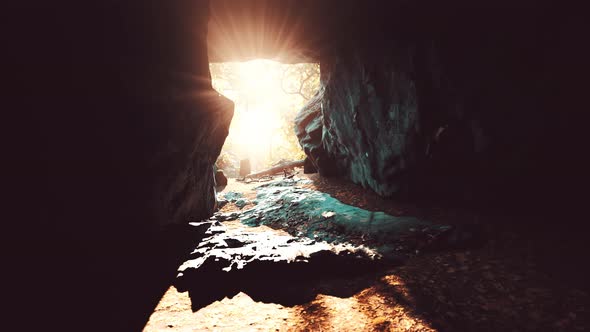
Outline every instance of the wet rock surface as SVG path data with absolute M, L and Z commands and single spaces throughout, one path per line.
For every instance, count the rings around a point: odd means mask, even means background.
M 223 195 L 223 198 L 228 201 L 230 202 L 234 202 L 241 198 L 243 198 L 243 194 L 242 194 L 238 192 L 234 192 L 230 191 Z
M 295 133 L 307 157 L 304 171 L 307 173 L 319 172 L 320 174 L 328 176 L 338 174 L 338 165 L 326 150 L 323 145 L 322 138 L 324 129 L 322 111 L 322 101 L 324 97 L 325 89 L 322 85 L 320 89 L 300 111 L 295 118 Z
M 225 297 L 231 297 L 240 292 L 245 292 L 258 301 L 280 303 L 286 305 L 292 305 L 312 300 L 317 294 L 317 289 L 311 286 L 327 278 L 340 278 L 369 273 L 393 262 L 384 259 L 381 255 L 365 247 L 346 244 L 335 245 L 306 238 L 297 238 L 284 233 L 268 229 L 248 228 L 223 225 L 217 221 L 206 221 L 191 224 L 195 227 L 208 227 L 203 240 L 190 255 L 190 259 L 180 266 L 175 285 L 179 291 L 189 291 L 193 310 Z
M 420 127 L 415 83 L 411 77 L 411 60 L 408 54 L 396 55 L 389 54 L 373 60 L 379 64 L 380 70 L 376 71 L 362 59 L 360 55 L 347 52 L 343 56 L 339 57 L 326 69 L 329 73 L 323 81 L 322 88 L 314 98 L 301 110 L 296 119 L 296 133 L 302 147 L 322 175 L 344 175 L 354 182 L 368 188 L 383 196 L 389 196 L 400 192 L 404 184 L 400 176 L 405 173 L 415 165 L 419 156 L 423 154 L 423 148 L 420 136 Z
M 250 203 L 250 201 L 244 198 L 241 198 L 237 200 L 236 199 L 235 203 L 240 209 L 244 207 L 245 206 Z
M 414 217 L 396 217 L 380 212 L 372 212 L 344 204 L 324 193 L 300 186 L 310 181 L 296 178 L 279 180 L 256 187 L 257 195 L 254 206 L 244 211 L 233 211 L 216 214 L 208 220 L 191 223 L 192 228 L 206 229 L 203 239 L 190 254 L 190 258 L 180 266 L 175 285 L 181 292 L 188 291 L 191 298 L 192 308 L 196 310 L 214 301 L 244 292 L 257 301 L 278 303 L 289 306 L 310 301 L 317 295 L 321 284 L 327 279 L 334 286 L 334 279 L 342 279 L 376 272 L 384 268 L 398 265 L 415 252 L 421 238 L 428 237 L 434 238 L 449 231 L 450 227 L 435 225 Z M 322 290 L 323 294 L 350 296 L 361 289 L 346 287 L 334 287 Z M 244 200 L 242 193 L 229 192 L 223 196 L 240 208 L 238 203 Z M 372 248 L 365 246 L 363 242 L 370 243 Z
M 421 240 L 426 239 L 434 239 L 440 234 L 447 232 L 452 228 L 442 225 L 435 225 L 429 222 L 418 218 L 406 216 L 394 216 L 381 212 L 368 211 L 360 208 L 345 204 L 325 193 L 300 187 L 309 180 L 294 178 L 275 181 L 257 187 L 256 205 L 238 214 L 234 212 L 227 214 L 216 214 L 213 218 L 220 220 L 240 219 L 242 223 L 251 226 L 266 225 L 287 230 L 290 234 L 333 243 L 353 242 L 358 243 L 367 243 L 377 246 L 385 246 L 400 253 L 409 253 L 421 248 Z
M 242 193 L 230 191 L 222 195 L 217 195 L 218 208 L 220 209 L 228 203 L 232 203 L 236 205 L 240 209 L 244 208 L 247 204 L 255 203 L 244 197 Z M 234 220 L 238 214 L 234 216 L 230 217 L 229 215 L 225 216 L 219 216 L 219 212 L 215 215 L 219 217 L 218 221 L 230 220 Z

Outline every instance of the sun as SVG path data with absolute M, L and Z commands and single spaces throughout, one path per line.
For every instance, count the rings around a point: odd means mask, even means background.
M 290 159 L 297 154 L 301 154 L 301 150 L 297 143 L 293 130 L 293 118 L 306 101 L 301 95 L 290 93 L 284 88 L 297 84 L 298 76 L 289 74 L 292 65 L 279 63 L 271 60 L 259 59 L 245 62 L 237 62 L 215 63 L 210 64 L 213 86 L 218 92 L 234 101 L 235 106 L 234 115 L 223 151 L 229 152 L 240 159 L 250 159 L 254 169 L 259 169 L 265 167 L 274 160 L 282 158 Z M 317 80 L 319 85 L 319 70 Z

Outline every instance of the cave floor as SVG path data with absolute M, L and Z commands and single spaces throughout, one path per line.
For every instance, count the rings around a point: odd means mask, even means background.
M 413 331 L 580 331 L 588 329 L 588 294 L 580 288 L 572 286 L 540 266 L 535 259 L 535 244 L 505 223 L 497 223 L 498 227 L 486 228 L 488 242 L 479 248 L 455 249 L 416 254 L 401 265 L 397 264 L 380 271 L 340 280 L 323 280 L 324 288 L 347 288 L 355 293 L 351 296 L 340 297 L 318 293 L 313 300 L 302 304 L 288 305 L 255 301 L 245 291 L 194 310 L 188 292 L 180 292 L 173 286 L 164 294 L 143 331 Z M 488 218 L 465 211 L 435 207 L 427 209 L 382 198 L 358 186 L 335 179 L 320 178 L 315 174 L 302 176 L 312 181 L 303 187 L 325 192 L 345 203 L 372 211 L 383 211 L 392 215 L 426 218 L 436 223 L 458 225 Z M 220 193 L 239 192 L 250 201 L 256 198 L 255 187 L 262 183 L 244 183 L 230 179 L 228 185 Z M 236 220 L 222 223 L 229 228 L 245 228 L 285 235 L 285 230 L 271 228 L 267 226 L 249 227 Z M 220 212 L 240 211 L 236 204 L 229 202 Z M 242 210 L 250 209 L 253 204 L 249 203 Z M 352 242 L 363 242 L 361 237 Z

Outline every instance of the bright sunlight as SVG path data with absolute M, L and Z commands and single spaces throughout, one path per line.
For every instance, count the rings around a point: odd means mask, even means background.
M 297 113 L 319 88 L 319 64 L 312 63 L 292 64 L 283 64 L 274 61 L 261 59 L 244 62 L 210 63 L 213 88 L 235 102 L 234 117 L 230 126 L 229 134 L 217 163 L 230 177 L 235 177 L 241 159 L 249 159 L 254 171 L 263 169 L 280 160 L 296 160 L 304 157 L 294 132 L 294 119 Z

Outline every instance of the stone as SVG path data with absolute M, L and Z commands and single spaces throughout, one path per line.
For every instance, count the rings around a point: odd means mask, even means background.
M 217 209 L 220 209 L 224 207 L 228 202 L 226 199 L 221 199 L 217 198 Z
M 317 168 L 321 175 L 343 174 L 354 182 L 371 189 L 383 196 L 389 196 L 399 192 L 403 185 L 400 174 L 404 174 L 415 165 L 422 148 L 419 144 L 419 118 L 415 85 L 408 66 L 411 61 L 410 57 L 385 55 L 372 59 L 372 66 L 379 65 L 380 71 L 371 71 L 359 54 L 344 53 L 339 55 L 333 65 L 327 68 L 328 72 L 320 90 L 300 112 L 296 119 L 296 133 L 304 151 Z
M 239 207 L 241 209 L 245 206 L 250 203 L 250 201 L 244 198 L 241 198 L 235 201 L 235 205 Z
M 3 19 L 2 39 L 15 47 L 1 55 L 5 67 L 4 76 L 11 86 L 2 99 L 2 110 L 13 110 L 2 122 L 14 128 L 14 132 L 2 131 L 16 141 L 4 155 L 19 166 L 8 171 L 19 185 L 7 191 L 25 205 L 13 204 L 20 210 L 13 223 L 19 230 L 13 238 L 22 239 L 14 247 L 15 261 L 29 262 L 28 253 L 45 252 L 45 258 L 36 257 L 36 265 L 21 269 L 19 299 L 34 295 L 39 311 L 38 319 L 46 328 L 67 330 L 84 322 L 94 321 L 92 330 L 141 330 L 145 324 L 145 305 L 154 301 L 158 280 L 187 236 L 181 230 L 188 220 L 207 218 L 215 211 L 215 198 L 213 164 L 224 143 L 233 114 L 233 102 L 213 91 L 209 78 L 207 43 L 208 6 L 205 1 L 173 1 L 147 3 L 90 1 L 81 7 L 72 2 L 13 4 L 8 9 L 10 19 Z M 69 302 L 68 324 L 51 325 L 59 321 L 58 308 Z M 35 320 L 15 319 L 23 330 L 35 330 Z M 149 267 L 143 265 L 145 255 L 150 257 Z M 36 271 L 44 270 L 41 282 Z M 175 234 L 171 241 L 166 234 Z
M 238 219 L 240 217 L 240 213 L 239 212 L 235 212 L 219 213 L 220 212 L 216 213 L 209 219 L 212 220 L 216 220 L 221 222 L 225 221 Z
M 297 302 L 308 301 L 314 297 L 315 288 L 307 285 L 315 280 L 370 273 L 386 266 L 386 261 L 377 253 L 365 247 L 346 244 L 331 244 L 306 238 L 298 238 L 270 229 L 262 231 L 245 227 L 227 227 L 212 222 L 194 223 L 195 227 L 210 227 L 205 233 L 211 235 L 202 240 L 190 254 L 189 259 L 180 266 L 174 285 L 181 292 L 189 291 L 193 310 L 225 297 L 231 297 L 239 291 L 245 292 L 255 300 L 282 303 L 291 305 Z
M 338 165 L 324 148 L 322 139 L 324 127 L 322 122 L 321 103 L 324 97 L 324 88 L 320 86 L 320 89 L 304 107 L 300 110 L 295 119 L 295 133 L 303 150 L 307 156 L 304 166 L 304 172 L 308 171 L 315 170 L 324 176 L 331 176 L 339 174 Z
M 228 180 L 226 176 L 225 175 L 223 170 L 217 170 L 215 173 L 215 182 L 216 186 L 226 186 L 228 182 Z
M 243 194 L 238 192 L 228 191 L 230 192 L 225 193 L 223 197 L 228 201 L 234 203 L 239 199 L 243 198 Z
M 239 158 L 235 154 L 230 151 L 222 151 L 216 162 L 217 169 L 222 170 L 225 176 L 229 178 L 234 178 L 238 177 Z
M 275 181 L 256 187 L 257 193 L 256 206 L 242 212 L 239 217 L 242 223 L 250 226 L 267 225 L 274 227 L 286 228 L 289 232 L 310 238 L 331 242 L 346 242 L 352 237 L 364 236 L 366 242 L 387 243 L 391 244 L 400 243 L 405 247 L 399 252 L 409 252 L 416 249 L 413 244 L 403 240 L 409 237 L 417 238 L 429 235 L 436 235 L 447 230 L 447 226 L 434 224 L 426 220 L 408 216 L 394 216 L 381 212 L 369 211 L 345 204 L 325 193 L 310 189 L 299 187 L 301 179 L 296 178 Z

